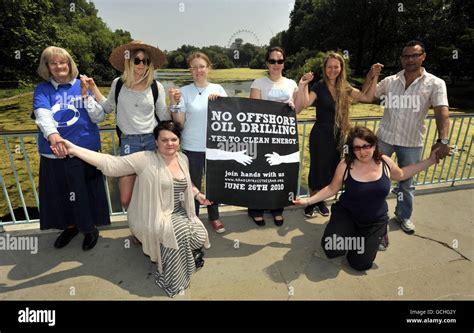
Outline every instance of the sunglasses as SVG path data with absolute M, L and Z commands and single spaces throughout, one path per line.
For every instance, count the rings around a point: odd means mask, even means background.
M 142 63 L 146 66 L 149 66 L 151 62 L 150 59 L 144 59 L 134 58 L 134 64 L 136 65 L 140 65 L 138 64 Z
M 367 150 L 373 147 L 373 144 L 365 144 L 361 146 L 353 146 L 352 148 L 354 152 L 355 152 L 363 150 Z
M 282 59 L 277 59 L 279 60 L 273 59 L 269 59 L 268 62 L 270 64 L 280 64 L 278 65 L 284 64 L 284 60 Z

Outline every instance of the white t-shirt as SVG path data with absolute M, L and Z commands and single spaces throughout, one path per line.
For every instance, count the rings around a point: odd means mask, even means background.
M 263 100 L 273 101 L 286 103 L 293 102 L 293 94 L 299 89 L 295 81 L 284 77 L 278 82 L 273 81 L 267 77 L 263 77 L 253 81 L 251 88 L 257 89 L 261 91 L 261 96 Z
M 206 148 L 207 117 L 208 105 L 208 96 L 211 94 L 219 94 L 220 96 L 227 97 L 226 92 L 222 86 L 218 84 L 209 83 L 209 85 L 205 88 L 200 88 L 192 84 L 185 86 L 180 89 L 182 94 L 180 105 L 180 112 L 186 112 L 186 119 L 181 139 L 181 143 L 182 149 L 197 152 L 205 152 Z

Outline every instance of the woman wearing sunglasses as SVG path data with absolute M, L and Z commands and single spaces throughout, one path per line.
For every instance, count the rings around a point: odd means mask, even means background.
M 346 144 L 348 153 L 338 165 L 330 184 L 309 198 L 293 200 L 295 205 L 308 206 L 336 195 L 342 187 L 344 191 L 337 202 L 331 206 L 331 218 L 325 229 L 321 244 L 328 258 L 333 258 L 347 254 L 347 259 L 351 267 L 361 271 L 370 269 L 375 258 L 381 242 L 386 231 L 388 219 L 388 207 L 386 199 L 391 187 L 391 180 L 399 181 L 407 179 L 436 163 L 436 153 L 439 148 L 432 151 L 428 159 L 405 167 L 401 168 L 389 157 L 381 154 L 378 144 L 378 138 L 371 130 L 365 127 L 356 126 L 349 132 Z
M 285 56 L 284 50 L 279 47 L 271 47 L 266 54 L 266 62 L 268 69 L 268 77 L 265 77 L 254 80 L 251 86 L 250 98 L 267 100 L 272 101 L 287 103 L 293 108 L 298 87 L 295 81 L 284 77 L 282 73 L 284 68 Z M 265 226 L 264 215 L 264 210 L 260 209 L 248 208 L 248 214 L 258 226 Z M 283 214 L 284 208 L 279 208 L 270 210 L 274 220 L 275 225 L 280 226 L 284 223 Z
M 162 121 L 172 119 L 167 109 L 165 99 L 165 92 L 162 84 L 154 80 L 154 70 L 159 68 L 167 59 L 161 50 L 140 41 L 133 41 L 115 48 L 112 52 L 109 59 L 113 67 L 124 73 L 118 78 L 113 80 L 108 97 L 103 96 L 91 78 L 87 78 L 89 83 L 89 87 L 106 114 L 116 110 L 117 131 L 120 141 L 120 155 L 125 156 L 140 151 L 154 151 L 156 147 L 152 130 Z M 132 196 L 136 175 L 128 175 L 119 178 L 120 201 L 123 207 L 127 209 Z M 116 91 L 120 92 L 117 97 Z
M 366 92 L 362 92 L 350 86 L 346 78 L 345 62 L 342 56 L 336 53 L 329 53 L 325 58 L 323 64 L 323 79 L 312 85 L 309 93 L 307 87 L 309 83 L 315 78 L 312 72 L 305 73 L 299 83 L 298 95 L 295 103 L 297 112 L 311 105 L 316 106 L 316 121 L 311 131 L 309 140 L 310 160 L 310 168 L 308 176 L 308 184 L 312 194 L 329 184 L 340 160 L 342 144 L 350 128 L 349 111 L 350 100 L 369 103 L 373 100 L 378 76 L 383 65 L 377 63 L 372 66 L 375 76 Z M 304 212 L 307 217 L 312 217 L 319 213 L 324 216 L 329 216 L 329 211 L 324 202 L 324 200 L 307 207 Z

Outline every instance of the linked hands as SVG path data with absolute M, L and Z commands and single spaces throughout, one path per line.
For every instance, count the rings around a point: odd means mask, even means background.
M 451 152 L 450 154 L 451 148 L 447 145 L 445 145 L 441 143 L 436 143 L 436 144 L 432 146 L 430 155 L 429 159 L 434 163 L 438 164 L 439 163 L 441 159 L 444 159 L 447 155 L 451 156 Z
M 435 163 L 438 164 L 440 160 L 444 159 L 447 156 L 451 156 L 451 147 L 450 149 L 449 145 L 445 145 L 441 143 L 436 143 L 433 147 L 432 145 L 430 159 L 434 151 L 436 154 L 436 158 Z
M 379 63 L 376 63 L 372 65 L 370 70 L 368 74 L 367 73 L 367 78 L 372 80 L 373 79 L 376 77 L 378 77 L 380 74 L 384 65 Z
M 309 84 L 314 78 L 314 76 L 313 72 L 306 72 L 301 78 L 299 82 L 299 84 L 305 86 Z
M 50 138 L 53 134 L 47 139 L 50 139 L 51 145 L 50 147 L 54 154 L 58 157 L 64 157 L 68 155 L 73 155 L 73 150 L 75 146 L 75 145 L 68 140 L 66 140 L 57 134 L 55 135 L 59 136 L 54 138 L 54 145 Z
M 81 89 L 81 93 L 83 96 L 88 94 L 88 90 L 91 90 L 97 87 L 93 78 L 91 78 L 85 75 L 81 74 L 79 77 L 80 79 Z
M 65 158 L 68 153 L 67 148 L 65 144 L 65 140 L 57 133 L 53 133 L 48 136 L 48 140 L 50 144 L 50 147 L 55 156 L 59 157 L 60 158 Z
M 308 200 L 310 199 L 306 198 L 307 199 L 296 198 L 296 199 L 292 201 L 295 206 L 304 206 L 304 207 L 308 206 Z
M 202 205 L 212 205 L 213 203 L 213 202 L 206 198 L 204 194 L 202 193 L 200 193 L 196 195 L 195 199 Z

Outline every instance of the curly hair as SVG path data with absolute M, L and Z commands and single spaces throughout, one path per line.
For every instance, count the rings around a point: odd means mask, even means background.
M 351 165 L 357 158 L 353 150 L 353 143 L 356 138 L 363 140 L 374 146 L 375 148 L 373 156 L 374 161 L 378 164 L 380 163 L 382 158 L 382 154 L 379 148 L 378 143 L 378 138 L 369 128 L 360 126 L 355 126 L 349 131 L 345 146 L 347 152 L 345 156 L 345 161 L 347 165 Z

